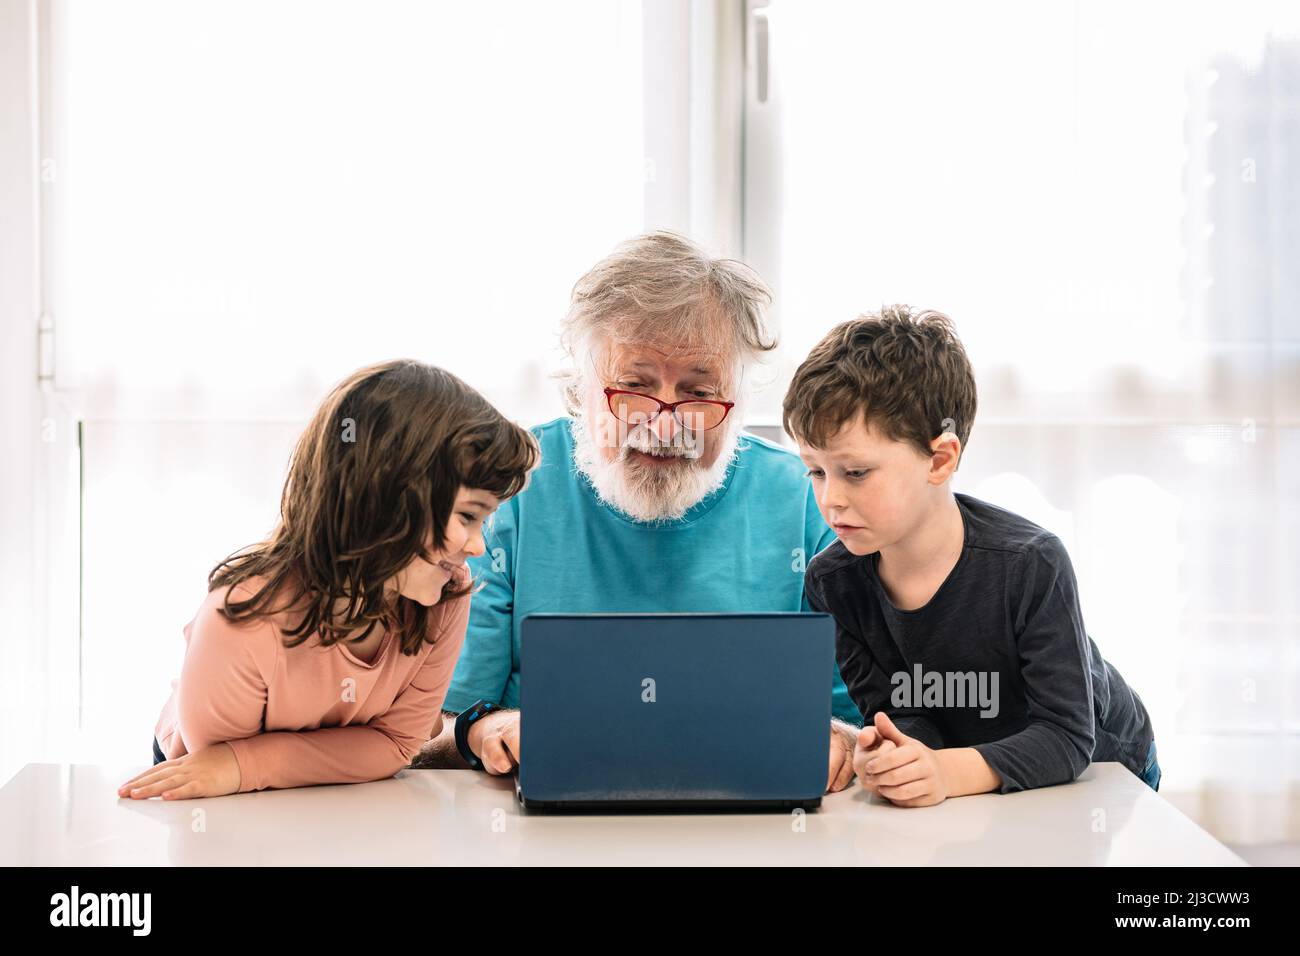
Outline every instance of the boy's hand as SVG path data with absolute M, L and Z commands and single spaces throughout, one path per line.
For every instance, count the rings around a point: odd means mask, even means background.
M 943 802 L 949 794 L 948 782 L 935 752 L 921 741 L 904 735 L 883 712 L 876 712 L 874 719 L 874 733 L 868 738 L 868 727 L 859 736 L 859 750 L 855 760 L 855 768 L 864 786 L 898 806 L 911 807 L 931 806 Z M 878 740 L 875 748 L 862 746 L 864 738 L 869 741 Z
M 145 799 L 159 795 L 165 800 L 210 797 L 238 793 L 241 782 L 241 774 L 234 750 L 226 743 L 219 743 L 160 763 L 129 780 L 118 789 L 118 798 Z
M 853 760 L 853 768 L 862 787 L 870 793 L 879 793 L 874 775 L 866 771 L 866 764 L 873 759 L 896 749 L 894 742 L 881 736 L 872 723 L 868 723 L 858 732 Z
M 854 749 L 857 727 L 832 719 L 830 734 L 829 762 L 827 792 L 831 793 L 843 790 L 852 780 L 855 772 L 854 761 Z

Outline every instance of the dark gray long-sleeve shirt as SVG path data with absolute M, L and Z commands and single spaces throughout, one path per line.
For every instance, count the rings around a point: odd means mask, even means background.
M 837 662 L 850 694 L 867 722 L 883 710 L 903 732 L 934 748 L 974 747 L 1001 778 L 1003 793 L 1073 781 L 1091 761 L 1118 761 L 1140 775 L 1154 734 L 1144 705 L 1085 632 L 1071 560 L 1059 539 L 1050 532 L 1006 510 L 963 494 L 954 494 L 966 531 L 962 554 L 944 582 L 923 608 L 905 611 L 892 605 L 877 574 L 879 552 L 856 557 L 837 541 L 813 559 L 805 574 L 805 591 L 810 607 L 835 616 Z

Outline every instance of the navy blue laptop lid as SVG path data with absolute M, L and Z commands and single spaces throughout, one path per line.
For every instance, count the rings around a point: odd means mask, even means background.
M 527 615 L 521 623 L 521 745 L 520 794 L 525 803 L 778 802 L 819 800 L 826 786 L 834 651 L 834 623 L 826 614 L 775 613 L 771 614 L 711 614 Z

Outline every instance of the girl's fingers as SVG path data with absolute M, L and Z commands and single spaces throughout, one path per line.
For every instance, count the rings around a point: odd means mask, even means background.
M 153 766 L 135 775 L 119 787 L 119 791 L 137 785 L 146 778 L 151 776 L 170 765 L 174 765 L 174 761 L 167 761 Z
M 176 762 L 168 761 L 159 764 L 152 768 L 142 772 L 121 786 L 118 791 L 119 795 L 124 796 L 128 792 L 133 789 L 145 786 L 164 775 L 174 772 L 177 768 Z
M 195 780 L 191 780 L 178 787 L 161 792 L 164 800 L 188 799 L 202 796 L 200 785 Z
M 128 792 L 130 788 L 137 785 L 146 772 L 142 772 L 119 786 L 117 790 L 118 796 L 124 796 Z
M 161 794 L 165 790 L 180 786 L 186 779 L 183 775 L 174 771 L 158 780 L 130 789 L 129 794 L 132 799 L 144 799 Z

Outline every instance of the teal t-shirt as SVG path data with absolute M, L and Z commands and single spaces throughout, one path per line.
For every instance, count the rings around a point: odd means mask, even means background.
M 723 486 L 692 508 L 679 521 L 653 524 L 635 521 L 600 500 L 588 480 L 575 469 L 570 418 L 564 417 L 531 429 L 541 445 L 541 460 L 525 490 L 501 506 L 485 536 L 486 554 L 469 562 L 476 580 L 484 585 L 472 598 L 468 632 L 443 708 L 458 713 L 481 698 L 514 709 L 519 703 L 519 625 L 528 613 L 753 612 L 810 610 L 803 593 L 804 570 L 812 557 L 836 539 L 820 515 L 803 464 L 793 452 L 756 436 L 744 434 Z M 859 726 L 862 720 L 836 668 L 832 684 L 832 713 Z

